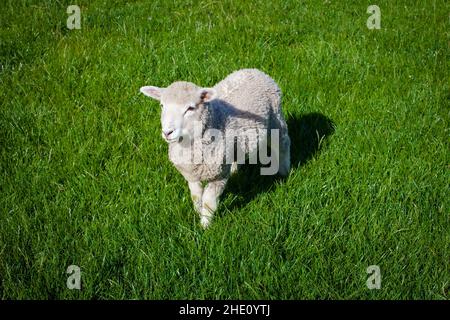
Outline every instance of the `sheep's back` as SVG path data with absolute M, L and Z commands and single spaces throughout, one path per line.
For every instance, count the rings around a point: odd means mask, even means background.
M 281 93 L 280 89 L 273 79 L 264 73 L 256 69 L 243 69 L 234 72 L 218 83 L 215 87 L 218 93 L 218 98 L 224 100 L 238 110 L 263 118 L 268 119 L 271 113 L 278 113 L 280 108 Z

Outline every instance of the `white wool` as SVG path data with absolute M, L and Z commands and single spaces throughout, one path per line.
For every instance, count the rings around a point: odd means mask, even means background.
M 238 165 L 227 160 L 234 149 L 223 143 L 212 142 L 212 136 L 218 135 L 225 137 L 228 132 L 238 133 L 237 146 L 244 150 L 250 158 L 266 143 L 272 144 L 272 151 L 280 175 L 287 175 L 290 168 L 290 142 L 287 126 L 282 113 L 281 104 L 281 91 L 273 79 L 257 69 L 242 69 L 231 74 L 212 88 L 202 88 L 188 82 L 175 82 L 166 88 L 148 87 L 140 88 L 143 93 L 153 98 L 160 100 L 163 105 L 162 117 L 163 137 L 169 141 L 169 158 L 188 182 L 195 208 L 200 213 L 202 226 L 207 227 L 210 223 L 218 204 L 218 200 L 232 171 L 236 171 Z M 274 145 L 274 136 L 270 140 L 269 133 L 272 128 L 279 131 L 279 147 Z M 200 124 L 200 130 L 195 130 L 194 123 Z

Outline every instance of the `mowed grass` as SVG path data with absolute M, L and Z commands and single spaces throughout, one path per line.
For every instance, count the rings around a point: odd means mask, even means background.
M 444 1 L 238 1 L 75 1 L 81 8 L 81 30 L 67 30 L 67 8 L 70 1 L 5 1 L 0 12 L 0 175 L 0 297 L 4 299 L 430 299 L 449 299 L 449 226 L 449 5 Z M 246 67 L 260 68 L 277 80 L 284 94 L 284 111 L 291 135 L 293 168 L 287 179 L 259 176 L 257 168 L 247 166 L 230 181 L 212 227 L 202 231 L 184 180 L 168 160 L 166 144 L 160 136 L 159 105 L 138 93 L 142 85 L 166 86 L 179 79 L 210 87 L 234 70 Z M 81 267 L 82 290 L 69 290 L 66 286 L 68 265 Z M 381 10 L 381 30 L 369 30 L 366 26 L 368 5 L 377 4 Z M 368 290 L 366 267 L 377 264 L 381 270 L 381 290 Z

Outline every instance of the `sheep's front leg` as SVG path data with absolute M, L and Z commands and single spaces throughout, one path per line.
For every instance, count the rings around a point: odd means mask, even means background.
M 202 199 L 201 221 L 203 228 L 207 228 L 209 225 L 213 217 L 213 215 L 217 208 L 219 198 L 223 191 L 224 190 L 227 179 L 212 181 L 208 183 L 204 191 Z
M 238 168 L 238 164 L 235 160 L 231 165 L 230 172 L 231 175 L 235 174 L 237 172 Z
M 203 190 L 204 192 L 202 185 L 200 181 L 196 181 L 194 182 L 188 182 L 189 187 L 191 194 L 191 198 L 193 202 L 195 210 L 200 214 L 201 214 L 202 210 L 202 204 Z

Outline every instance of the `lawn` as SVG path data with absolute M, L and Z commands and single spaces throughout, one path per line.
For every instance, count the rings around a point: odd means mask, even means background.
M 449 4 L 445 1 L 209 1 L 5 1 L 0 12 L 0 299 L 449 299 L 450 274 L 449 153 L 449 75 L 450 63 Z M 292 170 L 287 178 L 260 176 L 258 168 L 246 165 L 228 184 L 212 226 L 204 231 L 193 208 L 186 182 L 168 160 L 167 147 L 160 134 L 159 104 L 138 93 L 142 85 L 166 86 L 177 80 L 187 80 L 203 86 L 212 86 L 234 70 L 250 67 L 261 69 L 275 79 L 283 91 L 283 108 L 292 141 Z M 67 269 L 71 264 L 81 267 L 81 290 L 67 289 Z M 81 29 L 67 29 L 67 6 L 77 4 L 81 10 Z M 367 8 L 374 3 L 381 9 L 381 29 L 367 29 Z M 368 289 L 366 269 L 373 264 L 381 268 L 381 289 Z

